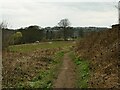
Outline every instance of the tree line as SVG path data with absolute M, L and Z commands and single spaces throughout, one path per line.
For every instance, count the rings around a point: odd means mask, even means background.
M 83 27 L 72 27 L 70 26 L 71 24 L 69 20 L 67 19 L 62 19 L 58 24 L 58 26 L 52 27 L 48 27 L 42 28 L 36 25 L 34 25 L 27 27 L 14 30 L 13 29 L 9 29 L 5 27 L 5 29 L 3 26 L 2 31 L 2 38 L 3 48 L 9 45 L 19 44 L 32 43 L 36 42 L 37 41 L 41 42 L 42 41 L 47 41 L 62 40 L 66 41 L 69 40 L 75 40 L 75 39 L 84 37 L 88 32 L 99 31 L 99 30 L 103 30 L 106 28 L 99 28 L 91 27 L 87 28 Z

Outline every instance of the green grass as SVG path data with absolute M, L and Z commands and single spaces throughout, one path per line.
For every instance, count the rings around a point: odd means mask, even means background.
M 54 41 L 51 43 L 45 42 L 37 43 L 25 44 L 17 45 L 13 45 L 8 47 L 9 51 L 22 52 L 27 52 L 34 51 L 38 49 L 52 48 L 54 48 L 63 47 L 61 48 L 65 47 L 63 48 L 68 47 L 74 44 L 73 41 Z
M 89 62 L 86 60 L 78 57 L 72 52 L 71 51 L 70 56 L 72 59 L 73 59 L 76 66 L 76 75 L 77 79 L 76 84 L 76 88 L 88 88 L 89 72 L 90 74 L 89 67 Z
M 28 52 L 32 52 L 38 49 L 44 49 L 42 50 L 50 48 L 52 49 L 53 48 L 65 48 L 63 49 L 62 50 L 57 52 L 56 54 L 51 57 L 53 57 L 51 61 L 50 62 L 47 67 L 49 68 L 45 69 L 40 69 L 38 74 L 33 78 L 29 81 L 25 82 L 19 81 L 18 85 L 17 83 L 16 86 L 18 88 L 50 88 L 54 86 L 52 86 L 53 84 L 53 80 L 57 78 L 58 72 L 58 70 L 60 66 L 62 63 L 62 59 L 64 55 L 65 52 L 67 52 L 70 46 L 74 45 L 73 41 L 55 41 L 51 43 L 45 42 L 40 43 L 26 44 L 17 45 L 9 46 L 9 51 L 26 53 Z
M 50 68 L 46 70 L 39 70 L 41 71 L 37 74 L 39 75 L 37 75 L 30 81 L 26 83 L 28 84 L 22 83 L 22 82 L 17 85 L 18 88 L 52 88 L 53 86 L 52 87 L 53 83 L 53 80 L 57 77 L 58 73 L 58 69 L 59 67 L 62 63 L 62 59 L 64 55 L 64 51 L 59 51 L 61 52 L 56 53 L 56 55 L 55 55 L 53 60 L 52 60 L 50 65 L 48 67 Z

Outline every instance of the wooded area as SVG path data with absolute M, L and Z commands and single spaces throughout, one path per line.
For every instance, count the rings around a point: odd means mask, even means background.
M 98 32 L 106 29 L 108 28 L 102 27 L 71 27 L 69 24 L 71 23 L 67 20 L 69 19 L 64 19 L 58 23 L 58 26 L 53 27 L 49 27 L 41 28 L 40 26 L 34 25 L 28 27 L 17 29 L 9 29 L 6 27 L 2 28 L 2 39 L 3 49 L 9 45 L 23 44 L 30 43 L 40 42 L 51 41 L 62 41 L 75 40 L 83 37 L 88 34 L 90 34 L 90 32 Z M 65 20 L 67 21 L 64 21 Z

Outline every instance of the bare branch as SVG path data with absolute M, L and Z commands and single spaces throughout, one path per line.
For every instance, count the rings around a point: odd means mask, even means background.
M 70 23 L 68 19 L 63 19 L 57 24 L 61 27 L 66 27 L 70 26 Z
M 6 21 L 2 21 L 0 24 L 0 29 L 7 28 L 8 24 Z

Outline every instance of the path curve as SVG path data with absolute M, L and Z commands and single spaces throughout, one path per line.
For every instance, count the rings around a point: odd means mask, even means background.
M 73 62 L 69 56 L 69 53 L 66 53 L 63 58 L 63 63 L 60 69 L 60 71 L 57 78 L 54 83 L 53 87 L 56 88 L 75 88 L 75 67 Z

